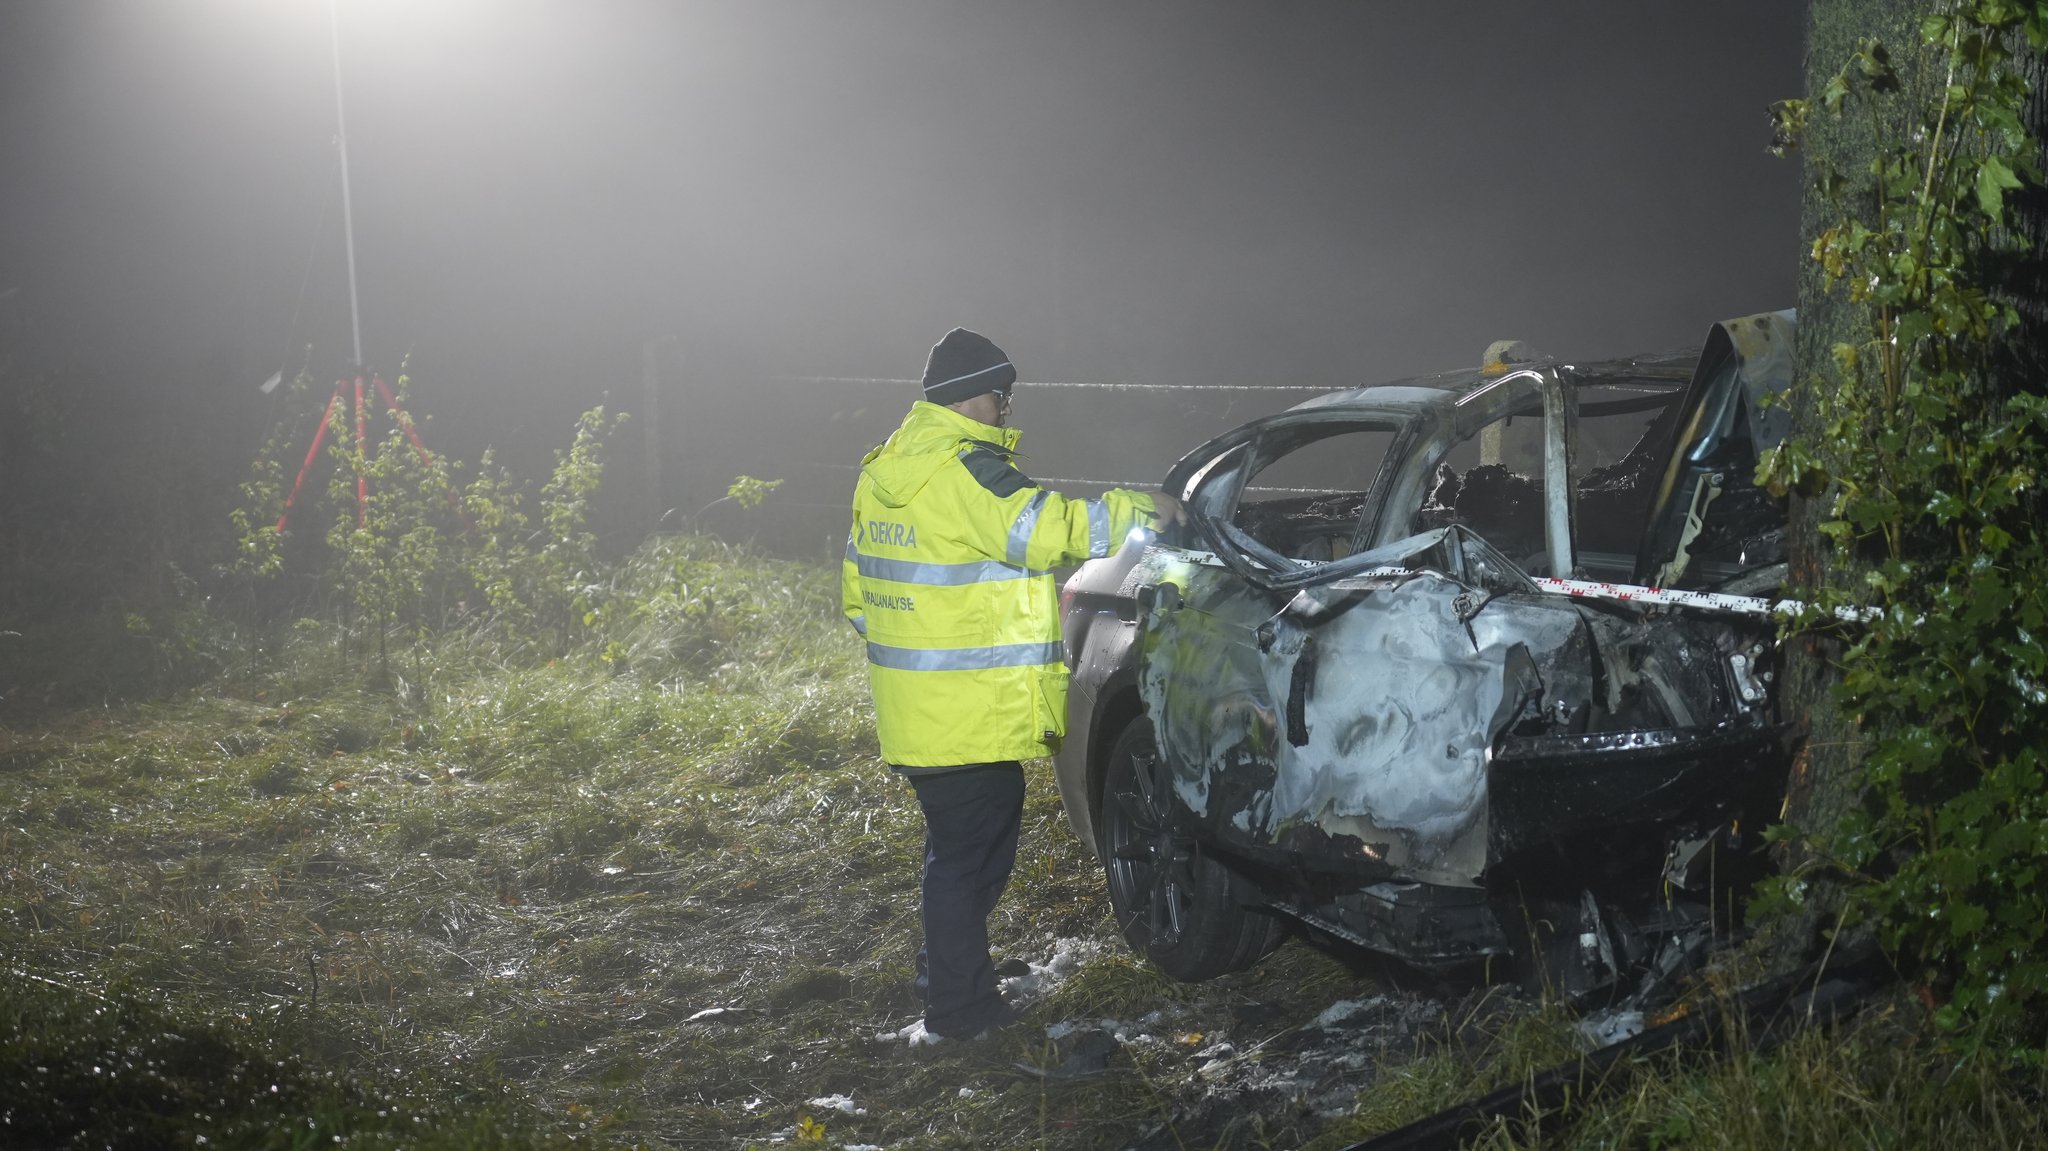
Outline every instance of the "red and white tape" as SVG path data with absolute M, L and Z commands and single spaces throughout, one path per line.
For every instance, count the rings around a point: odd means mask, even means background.
M 1533 576 L 1529 579 L 1543 592 L 1576 598 L 1605 600 L 1654 607 L 1665 607 L 1761 617 L 1794 615 L 1807 606 L 1799 601 L 1604 582 Z M 1389 566 L 1369 569 L 1334 581 L 1328 586 L 1336 590 L 1374 590 L 1388 582 L 1420 576 L 1450 577 L 1432 570 Z M 1851 622 L 1867 622 L 1877 617 L 1877 610 L 1842 607 L 1834 612 L 1838 618 Z M 1222 562 L 1211 553 L 1172 549 L 1191 561 L 1220 566 Z
M 1661 589 L 1642 586 L 1546 577 L 1529 577 L 1542 590 L 1579 598 L 1590 598 L 1657 606 L 1664 606 L 1722 613 L 1761 616 L 1791 616 L 1807 605 L 1791 599 L 1770 600 L 1765 598 L 1677 589 Z M 1868 622 L 1878 615 L 1875 609 L 1836 608 L 1836 617 L 1851 622 Z
M 1578 598 L 1590 598 L 1657 606 L 1666 606 L 1735 614 L 1753 615 L 1792 614 L 1801 606 L 1789 600 L 1774 601 L 1762 598 L 1678 589 L 1662 589 L 1643 586 L 1547 577 L 1530 577 L 1539 588 Z

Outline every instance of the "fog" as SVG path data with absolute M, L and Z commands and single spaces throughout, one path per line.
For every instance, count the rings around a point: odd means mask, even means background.
M 661 363 L 668 504 L 700 504 L 736 472 L 782 478 L 807 551 L 859 459 L 915 395 L 906 385 L 797 385 L 779 377 L 914 378 L 932 341 L 956 323 L 988 333 L 1031 380 L 1337 387 L 1464 365 L 1504 336 L 1575 358 L 1684 346 L 1719 318 L 1790 305 L 1798 258 L 1796 165 L 1766 155 L 1768 102 L 1798 92 L 1801 6 L 1761 0 L 1716 5 L 1060 2 L 1005 4 L 901 0 L 571 4 L 341 0 L 338 11 L 366 359 L 389 373 L 407 356 L 435 443 L 469 460 L 487 443 L 543 461 L 575 412 L 603 398 L 637 410 L 643 341 L 672 336 Z M 0 282 L 36 355 L 92 365 L 97 388 L 147 390 L 170 380 L 239 429 L 217 447 L 246 454 L 251 427 L 272 415 L 256 384 L 303 361 L 329 379 L 349 361 L 329 11 L 322 0 L 92 0 L 10 5 L 0 17 Z M 1195 439 L 1296 394 L 1023 392 L 1015 416 L 1037 468 L 1047 475 L 1150 480 Z

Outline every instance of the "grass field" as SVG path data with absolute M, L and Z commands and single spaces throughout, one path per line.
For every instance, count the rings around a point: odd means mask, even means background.
M 1109 922 L 1098 869 L 1068 833 L 1045 764 L 1033 765 L 1017 874 L 992 931 L 1032 1008 L 1026 1024 L 985 1045 L 910 1046 L 921 824 L 908 790 L 878 763 L 856 642 L 836 616 L 831 572 L 763 559 L 695 537 L 664 537 L 645 548 L 616 575 L 621 611 L 578 653 L 544 664 L 504 662 L 502 644 L 460 632 L 398 657 L 380 677 L 343 664 L 333 628 L 304 623 L 280 651 L 197 692 L 151 705 L 72 714 L 0 738 L 0 1142 L 26 1146 L 525 1147 L 577 1142 L 664 1147 L 1338 1147 L 1573 1055 L 1568 1014 L 1510 992 L 1474 990 L 1439 999 L 1392 989 L 1371 964 L 1294 941 L 1253 971 L 1194 987 L 1173 984 L 1127 955 Z M 1635 1069 L 1629 1087 L 1566 1134 L 1586 1146 L 2014 1146 L 2043 1141 L 2039 1080 L 1949 1063 L 1906 998 L 1846 1034 L 1818 1033 L 1767 1056 Z M 1506 1126 L 1485 1137 L 1499 1147 L 1543 1141 Z

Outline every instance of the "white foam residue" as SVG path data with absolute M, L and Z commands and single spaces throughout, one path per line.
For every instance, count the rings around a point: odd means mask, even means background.
M 1094 1025 L 1071 1020 L 1064 1020 L 1050 1025 L 1044 1029 L 1046 1037 L 1053 1041 L 1059 1041 Z
M 1311 1026 L 1326 1029 L 1349 1019 L 1363 1011 L 1380 1006 L 1384 1001 L 1384 997 L 1377 996 L 1367 1001 L 1341 1000 L 1334 1003 L 1327 1008 L 1312 1021 Z
M 807 1105 L 816 1108 L 835 1111 L 854 1116 L 863 1116 L 867 1114 L 866 1109 L 856 1105 L 852 1098 L 842 1093 L 808 1100 Z
M 875 1039 L 880 1042 L 901 1041 L 912 1047 L 935 1045 L 942 1041 L 942 1037 L 931 1033 L 927 1030 L 922 1018 L 897 1031 L 879 1033 Z
M 1087 962 L 1099 956 L 1104 950 L 1103 945 L 1093 941 L 1071 938 L 1062 938 L 1054 941 L 1052 953 L 1044 963 L 1027 962 L 1029 973 L 1003 979 L 1000 983 L 1001 990 L 1011 998 L 1034 1002 L 1055 989 Z

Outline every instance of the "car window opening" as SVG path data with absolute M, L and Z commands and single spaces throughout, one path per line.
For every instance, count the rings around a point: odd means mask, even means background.
M 1350 556 L 1373 483 L 1396 435 L 1388 427 L 1352 425 L 1335 427 L 1311 439 L 1291 443 L 1256 469 L 1240 496 L 1230 522 L 1237 531 L 1280 556 L 1305 563 L 1326 563 Z
M 1678 396 L 1676 392 L 1615 398 L 1604 394 L 1612 389 L 1590 388 L 1580 391 L 1573 474 L 1577 503 L 1575 552 L 1583 569 L 1604 578 L 1627 579 L 1659 476 L 1658 469 Z M 1410 522 L 1416 533 L 1456 524 L 1468 529 L 1533 573 L 1547 575 L 1542 511 L 1544 426 L 1538 413 L 1518 410 L 1507 414 L 1452 445 L 1436 464 L 1425 500 Z

